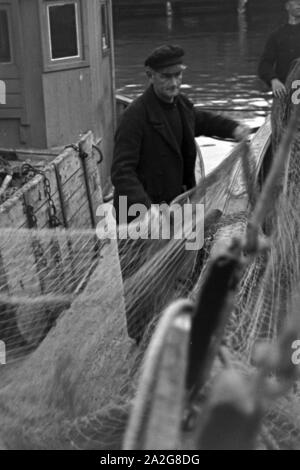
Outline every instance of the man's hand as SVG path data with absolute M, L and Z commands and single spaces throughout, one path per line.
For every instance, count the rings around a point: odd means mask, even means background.
M 282 98 L 286 96 L 287 92 L 285 86 L 280 80 L 275 78 L 276 79 L 272 79 L 271 82 L 273 94 L 276 98 Z
M 238 142 L 240 142 L 248 139 L 251 132 L 250 128 L 247 126 L 240 124 L 234 129 L 233 134 L 233 138 Z

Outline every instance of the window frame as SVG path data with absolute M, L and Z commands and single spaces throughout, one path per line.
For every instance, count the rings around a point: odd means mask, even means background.
M 39 5 L 40 8 L 42 44 L 43 53 L 44 71 L 47 72 L 78 68 L 89 67 L 89 60 L 88 55 L 89 53 L 88 44 L 85 40 L 85 34 L 87 22 L 87 15 L 85 1 L 79 0 L 40 0 Z M 52 58 L 51 30 L 50 29 L 50 11 L 49 7 L 54 6 L 62 6 L 66 4 L 75 4 L 76 23 L 77 33 L 77 49 L 79 54 L 75 56 L 60 58 Z
M 82 60 L 82 52 L 80 32 L 80 21 L 78 7 L 78 3 L 76 0 L 72 0 L 67 2 L 62 1 L 60 2 L 49 2 L 47 5 L 47 16 L 48 36 L 50 55 L 50 59 L 51 63 L 61 61 L 65 61 L 77 59 Z M 52 38 L 51 34 L 50 15 L 50 10 L 52 7 L 56 7 L 68 5 L 74 5 L 75 9 L 76 36 L 77 55 L 63 57 L 53 58 Z
M 12 32 L 12 19 L 11 4 L 7 3 L 3 3 L 5 4 L 0 4 L 0 10 L 6 11 L 7 16 L 8 36 L 9 45 L 10 61 L 6 62 L 0 62 L 1 67 L 2 66 L 9 66 L 14 65 L 15 61 Z

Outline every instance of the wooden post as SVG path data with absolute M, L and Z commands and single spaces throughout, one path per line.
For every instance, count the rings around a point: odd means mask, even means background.
M 185 381 L 188 357 L 188 350 L 193 304 L 186 300 L 178 300 L 169 306 L 162 316 L 147 350 L 142 374 L 140 379 L 137 393 L 127 429 L 123 448 L 127 450 L 164 449 L 178 449 L 183 409 L 183 400 L 185 392 Z
M 161 450 L 166 449 L 172 450 L 180 448 L 181 432 L 181 425 L 183 417 L 185 392 L 185 373 L 187 366 L 188 350 L 191 321 L 191 315 L 183 314 L 174 320 L 174 322 L 171 326 L 165 343 L 164 350 L 161 360 L 155 389 L 152 399 L 151 410 L 145 435 L 144 449 L 150 449 Z

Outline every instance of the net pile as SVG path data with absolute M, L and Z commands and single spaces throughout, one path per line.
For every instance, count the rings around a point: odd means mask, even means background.
M 277 182 L 273 189 L 272 201 L 263 227 L 269 243 L 269 251 L 251 263 L 245 273 L 237 301 L 238 309 L 233 319 L 234 324 L 230 325 L 230 332 L 233 343 L 237 340 L 239 350 L 244 353 L 250 358 L 254 343 L 260 338 L 276 338 L 287 318 L 291 315 L 293 299 L 297 298 L 300 278 L 299 235 L 300 222 L 299 213 L 299 182 L 300 170 L 299 165 L 300 143 L 300 128 L 298 122 L 298 128 L 293 140 L 290 151 L 286 148 L 285 161 L 285 170 Z M 300 74 L 300 64 L 298 61 L 292 70 L 287 81 L 288 94 L 285 100 L 275 100 L 273 108 L 272 120 L 273 136 L 273 154 L 277 150 L 282 137 L 291 116 L 297 106 L 292 99 L 294 89 L 292 85 L 295 80 L 299 80 Z
M 186 251 L 186 243 L 195 228 L 191 220 L 183 239 L 158 240 L 99 240 L 93 231 L 51 230 L 36 231 L 1 229 L 0 248 L 0 339 L 6 343 L 7 364 L 0 367 L 0 401 L 1 435 L 4 446 L 13 449 L 120 449 L 139 375 L 144 352 L 157 318 L 168 304 L 179 297 L 194 297 L 201 285 L 201 274 L 216 240 L 226 241 L 245 234 L 250 209 L 232 212 L 228 208 L 230 203 L 245 200 L 245 186 L 236 187 L 237 172 L 241 169 L 240 154 L 241 148 L 237 149 L 189 195 L 191 202 L 205 202 L 206 219 L 204 249 L 199 251 Z M 292 300 L 296 297 L 300 278 L 299 244 L 300 214 L 298 198 L 300 129 L 287 159 L 288 167 L 268 222 L 268 236 L 270 249 L 248 265 L 241 283 L 234 312 L 227 327 L 225 341 L 234 359 L 236 368 L 249 375 L 252 371 L 251 359 L 256 342 L 261 339 L 275 339 L 281 326 L 291 311 Z M 261 447 L 266 448 L 271 441 L 273 447 L 284 448 L 300 447 L 300 393 L 295 388 L 289 396 L 277 401 L 266 417 L 260 441 Z M 292 108 L 290 102 L 282 103 L 281 128 L 282 132 Z M 290 79 L 300 78 L 300 68 L 297 64 Z

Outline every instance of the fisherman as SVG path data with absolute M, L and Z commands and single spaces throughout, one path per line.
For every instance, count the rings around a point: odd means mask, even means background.
M 258 75 L 272 90 L 274 97 L 282 99 L 286 94 L 285 82 L 293 61 L 300 57 L 300 0 L 283 1 L 288 14 L 288 22 L 283 25 L 273 32 L 268 39 L 258 67 Z
M 273 93 L 273 101 L 271 115 L 272 137 L 272 145 L 268 150 L 263 160 L 260 171 L 259 177 L 260 185 L 263 186 L 268 175 L 273 161 L 273 156 L 277 149 L 279 142 L 281 133 L 279 116 L 281 108 L 281 103 L 287 94 L 285 83 L 290 70 L 295 60 L 300 58 L 300 0 L 284 0 L 284 4 L 288 14 L 288 21 L 271 34 L 266 43 L 264 51 L 259 63 L 258 70 L 258 74 L 261 79 Z
M 233 120 L 201 110 L 195 109 L 193 105 L 180 91 L 184 71 L 186 67 L 183 63 L 184 52 L 182 48 L 176 45 L 164 45 L 154 50 L 145 61 L 146 74 L 149 80 L 149 86 L 144 93 L 131 104 L 124 114 L 116 134 L 113 161 L 111 173 L 113 183 L 115 188 L 114 205 L 116 212 L 117 221 L 120 221 L 121 211 L 119 215 L 119 196 L 126 196 L 128 206 L 139 203 L 150 209 L 152 204 L 171 203 L 174 198 L 195 186 L 195 168 L 196 154 L 195 137 L 203 135 L 224 138 L 232 138 L 239 141 L 247 138 L 250 132 L 248 128 Z M 133 219 L 127 218 L 128 222 Z

